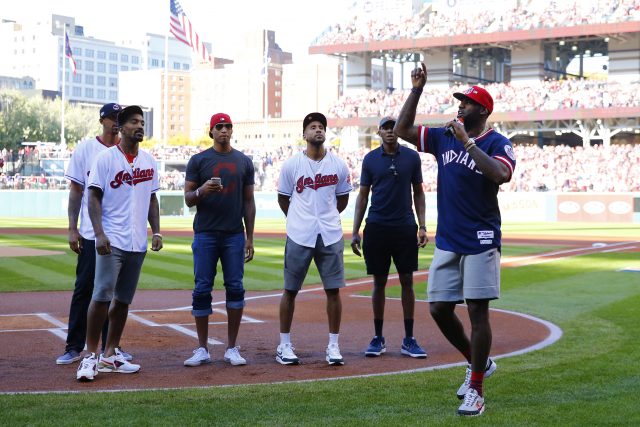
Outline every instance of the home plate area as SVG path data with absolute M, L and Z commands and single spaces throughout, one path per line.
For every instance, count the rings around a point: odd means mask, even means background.
M 429 315 L 427 302 L 416 301 L 414 335 L 430 356 L 426 359 L 414 359 L 400 354 L 400 345 L 404 334 L 401 301 L 387 298 L 384 329 L 388 351 L 379 358 L 366 358 L 363 353 L 373 335 L 371 300 L 358 294 L 371 287 L 369 280 L 362 280 L 341 291 L 343 307 L 340 346 L 345 366 L 329 366 L 325 360 L 328 332 L 324 291 L 318 286 L 305 287 L 298 295 L 292 330 L 292 341 L 302 364 L 295 366 L 282 366 L 275 361 L 275 351 L 279 341 L 279 311 L 280 292 L 251 292 L 246 295 L 247 303 L 237 343 L 241 346 L 241 355 L 248 360 L 246 366 L 232 366 L 222 360 L 227 340 L 226 314 L 223 300 L 224 291 L 214 290 L 214 313 L 210 318 L 209 339 L 212 364 L 186 368 L 183 363 L 197 346 L 197 337 L 190 309 L 191 291 L 137 291 L 121 342 L 122 347 L 134 356 L 134 362 L 141 365 L 141 371 L 135 374 L 100 373 L 93 382 L 77 382 L 75 374 L 78 364 L 56 365 L 55 359 L 64 352 L 70 292 L 6 293 L 0 308 L 0 347 L 2 351 L 0 393 L 105 390 L 196 387 L 281 382 L 386 374 L 405 371 L 432 369 L 439 366 L 462 363 L 463 359 L 444 338 Z M 540 347 L 541 342 L 548 342 L 554 331 L 545 322 L 510 312 L 492 310 L 493 340 L 492 355 L 498 356 Z M 457 310 L 468 331 L 469 325 L 465 306 L 459 306 Z M 397 279 L 391 279 L 389 286 L 397 285 Z M 464 370 L 460 367 L 460 377 L 464 377 Z

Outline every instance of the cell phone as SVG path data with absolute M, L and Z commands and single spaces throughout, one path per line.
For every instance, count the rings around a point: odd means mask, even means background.
M 212 177 L 211 180 L 214 183 L 216 183 L 220 185 L 221 183 L 221 178 L 219 177 Z

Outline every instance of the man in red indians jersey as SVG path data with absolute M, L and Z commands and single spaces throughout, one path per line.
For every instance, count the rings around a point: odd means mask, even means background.
M 122 139 L 121 143 L 103 152 L 95 159 L 88 179 L 89 195 L 89 214 L 95 234 L 96 261 L 94 289 L 88 313 L 87 336 L 87 348 L 90 354 L 81 361 L 75 378 L 81 381 L 90 381 L 100 372 L 136 373 L 141 365 L 129 363 L 117 347 L 126 322 L 129 306 L 133 299 L 147 249 L 147 219 L 152 229 L 152 251 L 158 251 L 163 247 L 159 219 L 159 206 L 156 194 L 159 184 L 155 158 L 138 147 L 144 136 L 144 122 L 142 109 L 137 106 L 128 106 L 118 113 L 118 123 Z M 109 323 L 107 341 L 103 354 L 96 356 L 100 329 L 108 315 Z
M 119 143 L 117 120 L 117 115 L 121 109 L 120 105 L 116 103 L 107 103 L 101 108 L 99 114 L 99 120 L 102 126 L 102 134 L 79 144 L 74 151 L 65 174 L 70 183 L 68 206 L 69 229 L 68 239 L 71 250 L 78 254 L 76 270 L 76 279 L 69 312 L 68 332 L 64 354 L 57 358 L 56 363 L 62 365 L 73 363 L 81 359 L 81 354 L 85 345 L 87 322 L 87 312 L 94 286 L 95 260 L 95 237 L 88 212 L 88 191 L 84 191 L 89 174 L 91 164 L 98 154 Z M 105 322 L 102 332 L 102 347 L 103 351 L 106 342 L 108 322 Z M 127 359 L 131 360 L 131 356 L 121 350 Z M 80 218 L 80 226 L 78 230 L 78 222 Z
M 460 102 L 458 112 L 461 121 L 449 121 L 444 128 L 431 128 L 414 125 L 417 105 L 427 79 L 426 65 L 422 64 L 411 73 L 413 87 L 399 115 L 394 131 L 400 137 L 417 146 L 419 150 L 434 155 L 438 164 L 437 198 L 438 222 L 436 233 L 436 247 L 428 278 L 428 299 L 430 303 L 430 312 L 444 336 L 463 354 L 468 363 L 465 380 L 456 393 L 463 402 L 458 409 L 458 415 L 471 416 L 480 415 L 484 410 L 483 379 L 495 371 L 497 365 L 489 357 L 492 339 L 489 317 L 489 300 L 500 298 L 500 282 L 501 220 L 497 197 L 499 185 L 511 179 L 516 161 L 510 141 L 486 125 L 487 119 L 493 110 L 493 99 L 486 90 L 478 86 L 473 86 L 464 92 L 452 94 Z M 466 301 L 471 325 L 471 340 L 466 334 L 462 324 L 454 311 L 456 304 Z
M 286 161 L 282 166 L 278 187 L 278 203 L 287 218 L 286 222 L 287 238 L 284 257 L 284 290 L 280 305 L 280 344 L 277 348 L 276 360 L 283 365 L 295 365 L 299 363 L 290 339 L 290 333 L 297 293 L 301 288 L 313 257 L 322 280 L 327 298 L 327 311 L 329 322 L 329 344 L 326 350 L 326 361 L 331 365 L 344 365 L 338 342 L 342 308 L 339 289 L 344 286 L 344 274 L 343 253 L 344 247 L 340 213 L 346 208 L 351 187 L 348 168 L 344 162 L 324 147 L 327 120 L 322 113 L 309 113 L 303 121 L 303 136 L 307 143 L 306 150 Z

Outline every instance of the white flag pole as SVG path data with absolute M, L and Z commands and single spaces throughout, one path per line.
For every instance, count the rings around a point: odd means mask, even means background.
M 62 74 L 61 78 L 62 82 L 61 89 L 61 116 L 60 145 L 66 145 L 65 138 L 65 94 L 66 78 L 65 74 L 66 70 L 66 26 L 65 24 L 63 33 L 62 44 Z
M 163 120 L 163 144 L 168 145 L 169 138 L 168 133 L 168 89 L 169 88 L 168 81 L 169 79 L 168 70 L 169 54 L 168 56 L 169 44 L 169 40 L 168 29 L 165 34 L 164 71 L 164 97 Z

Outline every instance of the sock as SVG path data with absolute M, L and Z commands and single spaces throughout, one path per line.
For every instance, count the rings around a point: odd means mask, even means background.
M 329 336 L 329 345 L 334 344 L 338 345 L 339 332 L 338 334 L 334 334 L 330 333 Z
M 382 319 L 374 319 L 374 325 L 375 335 L 379 337 L 382 337 L 383 324 L 384 320 Z
M 471 375 L 470 386 L 468 387 L 475 389 L 481 397 L 482 395 L 483 397 L 483 384 L 484 372 L 472 372 Z
M 464 351 L 461 352 L 469 364 L 471 363 L 471 355 L 470 350 L 469 348 Z
M 413 331 L 414 319 L 404 319 L 404 323 L 405 333 L 406 338 L 410 338 L 413 337 Z
M 290 337 L 290 333 L 280 333 L 280 344 L 290 344 L 291 342 Z

